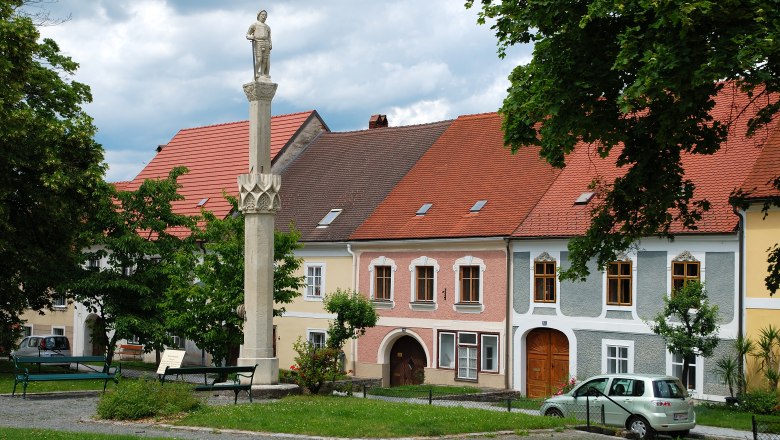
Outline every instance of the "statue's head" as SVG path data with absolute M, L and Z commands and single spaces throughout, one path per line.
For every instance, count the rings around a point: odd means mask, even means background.
M 267 17 L 267 12 L 266 10 L 262 10 L 258 13 L 257 18 L 258 20 L 264 22 Z

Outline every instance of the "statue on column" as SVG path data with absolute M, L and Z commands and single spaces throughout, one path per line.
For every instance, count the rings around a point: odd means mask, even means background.
M 270 79 L 270 52 L 272 48 L 271 33 L 270 27 L 265 23 L 267 16 L 266 10 L 261 10 L 257 16 L 257 21 L 250 26 L 246 36 L 247 39 L 252 41 L 254 66 L 254 77 L 256 81 L 261 78 Z

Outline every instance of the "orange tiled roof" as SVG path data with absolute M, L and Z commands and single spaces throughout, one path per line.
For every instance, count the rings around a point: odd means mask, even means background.
M 718 152 L 712 155 L 697 155 L 687 154 L 682 158 L 686 177 L 696 184 L 694 199 L 708 199 L 711 204 L 710 210 L 704 213 L 696 231 L 683 230 L 680 225 L 674 225 L 673 233 L 691 232 L 704 233 L 726 233 L 734 231 L 738 220 L 727 200 L 731 191 L 742 186 L 772 133 L 777 137 L 777 120 L 773 121 L 767 128 L 759 131 L 751 138 L 746 137 L 747 121 L 758 110 L 755 104 L 749 104 L 748 97 L 728 84 L 716 98 L 716 103 L 711 113 L 716 120 L 727 122 L 735 118 L 731 123 L 728 137 Z M 564 237 L 583 234 L 589 225 L 591 204 L 574 206 L 574 201 L 584 192 L 588 191 L 588 184 L 595 178 L 600 177 L 610 182 L 624 171 L 614 166 L 614 159 L 599 159 L 591 146 L 580 144 L 567 159 L 567 166 L 537 205 L 512 236 L 525 237 L 559 236 Z M 748 108 L 743 114 L 738 111 L 744 107 Z
M 192 215 L 199 214 L 201 208 L 197 205 L 201 200 L 209 198 L 203 207 L 219 217 L 228 215 L 231 207 L 222 194 L 223 190 L 232 195 L 237 196 L 237 175 L 248 172 L 249 140 L 249 121 L 235 122 L 180 130 L 155 156 L 129 185 L 116 183 L 118 189 L 136 189 L 147 178 L 165 178 L 171 169 L 178 166 L 186 166 L 190 172 L 178 178 L 178 182 L 182 185 L 179 192 L 185 199 L 174 203 L 174 211 L 180 214 Z M 271 117 L 271 154 L 272 160 L 280 153 L 309 118 L 317 116 L 315 111 L 297 113 Z
M 750 191 L 749 199 L 761 199 L 780 196 L 780 191 L 769 183 L 780 175 L 780 129 L 775 130 L 756 161 L 754 166 L 742 187 L 743 191 Z
M 508 236 L 523 219 L 559 173 L 539 158 L 538 148 L 523 149 L 514 155 L 504 147 L 500 116 L 495 113 L 461 116 L 451 125 L 398 184 L 372 214 L 350 237 L 355 240 L 500 236 Z M 470 209 L 478 200 L 488 200 L 479 213 L 471 213 Z M 432 203 L 431 207 L 425 215 L 416 215 L 417 210 L 425 203 Z

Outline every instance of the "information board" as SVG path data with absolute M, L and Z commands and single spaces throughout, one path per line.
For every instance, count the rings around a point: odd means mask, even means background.
M 163 352 L 161 356 L 161 360 L 156 374 L 164 374 L 167 367 L 176 368 L 180 368 L 182 364 L 186 351 L 184 350 L 172 350 L 168 349 Z

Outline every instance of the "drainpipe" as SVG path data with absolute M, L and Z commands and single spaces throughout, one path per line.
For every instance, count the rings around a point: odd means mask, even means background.
M 352 285 L 351 287 L 353 291 L 357 291 L 356 287 L 357 271 L 357 263 L 356 254 L 352 251 L 350 243 L 347 243 L 346 248 L 347 252 L 352 256 Z M 357 339 L 351 338 L 351 362 L 352 366 L 353 376 L 357 373 L 356 362 Z
M 744 336 L 744 283 L 745 251 L 745 225 L 746 219 L 744 210 L 738 210 L 733 206 L 733 213 L 738 216 L 739 251 L 738 280 L 738 325 L 737 338 L 741 340 Z M 740 378 L 744 377 L 744 358 L 740 354 L 738 361 L 738 370 Z M 745 390 L 738 390 L 741 392 Z
M 513 346 L 512 325 L 512 307 L 513 303 L 512 280 L 513 275 L 512 270 L 512 261 L 510 249 L 510 239 L 505 237 L 506 267 L 506 290 L 507 294 L 505 324 L 506 339 L 505 370 L 505 389 L 512 389 L 512 375 L 513 371 L 512 360 Z

